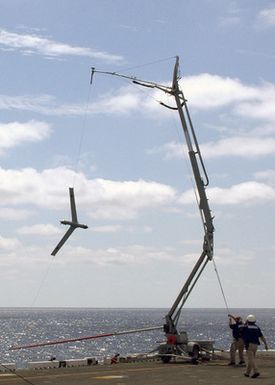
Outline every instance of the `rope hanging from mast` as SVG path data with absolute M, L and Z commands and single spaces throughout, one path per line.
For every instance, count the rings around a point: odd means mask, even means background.
M 213 263 L 214 269 L 216 273 L 218 281 L 221 291 L 225 305 L 228 314 L 230 313 L 228 304 L 225 294 L 221 281 L 220 276 L 218 272 L 217 266 L 215 261 L 214 258 L 212 259 Z

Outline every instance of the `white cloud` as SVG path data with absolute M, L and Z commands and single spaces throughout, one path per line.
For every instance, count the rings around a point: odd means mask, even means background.
M 255 119 L 274 123 L 275 119 L 275 111 L 273 107 L 275 103 L 275 84 L 266 82 L 256 85 L 247 85 L 242 83 L 239 79 L 234 79 L 205 73 L 183 78 L 180 83 L 192 109 L 203 110 L 231 108 L 230 114 L 238 118 L 243 117 L 250 120 Z M 84 111 L 88 114 L 114 114 L 125 115 L 136 112 L 144 114 L 154 119 L 158 119 L 171 116 L 171 111 L 159 105 L 158 100 L 170 105 L 175 105 L 173 97 L 169 96 L 158 90 L 145 90 L 141 87 L 130 85 L 103 95 L 99 98 L 91 102 L 87 109 L 83 104 L 72 104 L 60 103 L 53 97 L 49 95 L 38 95 L 34 96 L 26 95 L 12 97 L 10 96 L 0 95 L 0 108 L 9 110 L 16 109 L 36 112 L 48 115 L 56 115 L 60 116 L 65 115 L 83 115 Z
M 234 79 L 227 77 L 222 77 L 217 75 L 213 75 L 206 73 L 190 76 L 182 79 L 181 85 L 187 98 L 192 106 L 199 109 L 217 108 L 249 100 L 253 100 L 260 98 L 260 92 L 261 87 L 251 86 L 243 84 L 239 79 Z
M 66 250 L 64 249 L 63 253 L 66 263 L 76 263 L 75 255 L 78 255 L 77 261 L 82 263 L 102 265 L 113 265 L 122 264 L 120 265 L 146 264 L 153 262 L 169 261 L 173 260 L 178 261 L 178 256 L 176 250 L 169 248 L 164 248 L 148 247 L 141 245 L 135 244 L 122 247 L 108 247 L 105 249 L 97 249 L 93 250 L 89 248 L 67 246 Z M 59 261 L 62 265 L 65 262 L 61 260 Z
M 0 108 L 4 110 L 17 110 L 37 112 L 43 114 L 55 114 L 50 110 L 54 110 L 55 106 L 54 105 L 55 101 L 55 97 L 45 94 L 40 95 L 26 95 L 16 96 L 0 95 Z
M 208 189 L 209 197 L 216 204 L 243 204 L 248 205 L 257 203 L 274 202 L 275 200 L 275 189 L 265 184 L 254 181 L 248 181 L 232 186 L 229 189 L 215 188 Z
M 145 209 L 153 209 L 159 207 L 167 206 L 175 200 L 176 196 L 176 192 L 169 186 L 153 182 L 147 182 L 142 180 L 134 181 L 127 181 L 121 182 L 99 179 L 97 179 L 89 182 L 92 194 L 87 195 L 87 202 L 91 199 L 91 195 L 94 194 L 94 199 L 93 208 L 90 212 L 90 215 L 95 218 L 113 219 L 111 218 L 124 219 L 136 217 L 138 212 Z
M 11 208 L 5 207 L 1 207 L 0 210 L 0 218 L 5 220 L 16 221 L 26 220 L 34 214 L 34 212 L 30 210 L 20 209 Z
M 109 93 L 101 96 L 97 102 L 93 102 L 89 107 L 89 111 L 92 113 L 124 114 L 129 114 L 130 112 L 138 110 L 142 106 L 144 98 L 147 102 L 147 97 L 143 95 L 143 97 L 140 89 L 132 86 L 127 86 L 119 89 L 114 93 Z
M 192 109 L 203 110 L 231 108 L 231 113 L 238 117 L 255 118 L 275 122 L 275 117 L 274 107 L 275 99 L 275 85 L 272 83 L 264 82 L 258 85 L 247 85 L 243 83 L 238 79 L 205 73 L 197 75 L 185 77 L 179 82 Z M 90 113 L 122 113 L 138 111 L 153 116 L 161 117 L 165 116 L 170 117 L 171 111 L 159 106 L 158 101 L 162 101 L 166 104 L 173 106 L 175 105 L 174 98 L 165 94 L 158 90 L 149 90 L 145 92 L 142 88 L 132 86 L 123 87 L 114 93 L 102 96 L 99 100 L 90 105 L 89 109 Z M 158 111 L 158 114 L 150 114 L 154 111 Z M 161 83 L 166 84 L 166 82 Z
M 272 186 L 275 186 L 275 170 L 270 169 L 268 170 L 263 171 L 259 172 L 256 172 L 255 175 L 256 180 L 258 180 L 263 181 Z
M 271 6 L 271 7 L 261 10 L 258 15 L 258 19 L 261 24 L 265 26 L 269 26 L 271 27 L 275 26 L 275 6 Z
M 0 192 L 0 197 L 2 204 L 9 205 L 18 205 L 31 204 L 42 208 L 61 209 L 68 208 L 69 203 L 68 192 L 68 186 L 75 182 L 75 192 L 77 204 L 80 208 L 84 208 L 89 215 L 98 218 L 121 219 L 126 219 L 136 217 L 141 210 L 148 209 L 154 209 L 164 207 L 174 202 L 176 198 L 176 191 L 169 186 L 154 182 L 141 180 L 135 181 L 115 181 L 100 179 L 87 179 L 85 175 L 81 173 L 77 174 L 73 171 L 64 167 L 45 170 L 41 173 L 32 168 L 17 170 L 5 170 L 0 168 L 0 177 L 1 181 Z
M 18 229 L 17 228 L 17 233 L 23 235 L 35 235 L 50 236 L 62 233 L 62 230 L 59 228 L 50 224 L 36 224 L 34 225 L 28 226 L 24 226 Z
M 7 110 L 19 110 L 36 112 L 44 115 L 57 116 L 69 115 L 74 116 L 83 115 L 85 113 L 93 115 L 94 114 L 113 114 L 126 115 L 142 107 L 148 110 L 149 103 L 154 104 L 153 102 L 144 97 L 144 95 L 139 88 L 126 86 L 128 87 L 123 87 L 115 92 L 102 95 L 97 101 L 93 101 L 88 107 L 83 104 L 79 103 L 68 104 L 59 102 L 55 97 L 47 94 L 35 95 L 22 95 L 16 96 L 0 95 L 0 109 Z
M 184 240 L 180 242 L 180 243 L 184 245 L 199 246 L 197 245 L 201 246 L 202 244 L 202 240 L 200 239 L 190 239 L 188 240 Z
M 251 259 L 252 261 L 255 257 L 255 256 L 251 251 L 247 250 L 241 250 L 236 253 L 236 250 L 233 250 L 228 247 L 220 247 L 215 250 L 215 257 L 214 255 L 215 262 L 218 262 L 218 266 L 222 265 L 226 266 L 231 265 L 237 266 L 235 265 L 244 265 L 251 264 Z
M 114 233 L 118 232 L 122 230 L 122 226 L 120 225 L 105 225 L 103 226 L 93 226 L 91 229 L 90 227 L 90 231 L 98 233 Z
M 130 233 L 138 233 L 136 232 L 151 233 L 153 229 L 149 226 L 142 226 L 141 228 L 133 226 L 128 226 L 130 225 L 124 226 L 120 225 L 116 224 L 117 225 L 110 225 L 94 226 L 90 228 L 91 233 L 92 232 L 99 233 L 115 233 L 119 232 Z
M 107 265 L 115 265 L 119 264 L 124 265 L 147 264 L 153 262 L 169 261 L 174 260 L 176 264 L 179 260 L 179 255 L 175 249 L 167 248 L 148 247 L 143 245 L 135 244 L 131 244 L 126 246 L 116 247 L 110 247 L 94 249 L 88 247 L 78 246 L 74 246 L 69 242 L 62 250 L 59 255 L 55 260 L 55 265 L 58 266 L 77 264 L 90 264 L 102 266 Z M 40 264 L 49 264 L 49 255 L 52 250 L 50 245 L 48 249 L 44 246 L 35 245 L 31 246 L 25 246 L 16 239 L 10 238 L 4 238 L 0 236 L 0 265 L 8 266 L 11 268 L 18 265 L 18 258 L 24 256 L 24 265 L 28 270 L 30 265 L 32 269 L 36 269 Z M 18 270 L 17 274 L 20 274 L 20 270 Z
M 275 189 L 265 184 L 254 181 L 249 181 L 238 184 L 232 186 L 228 188 L 223 188 L 215 187 L 207 189 L 207 194 L 211 202 L 215 202 L 215 205 L 246 205 L 259 204 L 269 202 L 275 202 Z M 180 202 L 183 204 L 190 204 L 195 202 L 194 192 L 193 190 L 189 190 L 181 195 Z
M 80 220 L 85 215 L 98 219 L 113 220 L 129 220 L 137 217 L 146 210 L 165 210 L 171 207 L 177 207 L 181 204 L 194 204 L 195 199 L 193 190 L 187 190 L 181 196 L 170 186 L 154 182 L 141 180 L 133 181 L 115 181 L 100 179 L 87 179 L 84 174 L 75 174 L 72 170 L 60 167 L 39 172 L 34 169 L 8 170 L 0 169 L 1 184 L 0 189 L 0 199 L 3 205 L 16 206 L 32 205 L 41 208 L 53 210 L 63 210 L 63 216 L 69 213 L 69 207 L 68 186 L 73 185 L 71 181 L 75 179 L 75 191 L 76 201 Z M 211 202 L 215 202 L 215 205 L 222 205 L 226 204 L 235 205 L 245 204 L 249 205 L 275 201 L 275 190 L 267 184 L 254 181 L 249 181 L 226 188 L 213 187 L 206 190 Z M 37 227 L 21 229 L 25 233 L 35 231 L 42 234 L 48 231 L 56 232 L 56 228 L 50 228 L 40 225 Z M 119 226 L 114 224 L 109 227 L 95 227 L 94 231 L 103 232 L 119 231 Z
M 44 122 L 32 120 L 24 123 L 16 122 L 4 123 L 0 123 L 0 153 L 6 150 L 17 146 L 25 143 L 42 141 L 50 135 L 52 130 L 48 124 Z
M 151 226 L 146 225 L 143 227 L 143 231 L 146 233 L 151 233 L 153 230 Z
M 34 34 L 20 34 L 1 29 L 0 30 L 0 48 L 2 45 L 2 49 L 17 50 L 23 54 L 29 55 L 33 54 L 37 54 L 48 57 L 73 56 L 83 56 L 110 62 L 122 62 L 123 56 L 111 54 L 110 53 L 89 48 L 84 47 L 72 46 L 68 44 L 62 43 Z
M 61 268 L 65 265 L 78 266 L 84 265 L 103 266 L 111 265 L 115 266 L 122 265 L 141 265 L 160 264 L 171 263 L 175 266 L 182 268 L 186 266 L 189 272 L 190 266 L 195 264 L 201 252 L 202 244 L 194 245 L 193 251 L 185 254 L 173 248 L 167 247 L 162 247 L 146 246 L 138 244 L 131 244 L 126 246 L 98 248 L 96 249 L 80 246 L 72 246 L 72 243 L 68 243 L 55 260 L 55 268 Z M 37 270 L 42 265 L 49 266 L 49 254 L 51 251 L 51 247 L 47 248 L 40 246 L 27 246 L 22 245 L 15 239 L 6 239 L 0 237 L 0 265 L 6 268 L 1 272 L 6 275 L 13 270 L 13 279 L 23 274 L 27 274 L 31 271 Z M 219 265 L 246 265 L 254 256 L 248 251 L 242 251 L 237 253 L 225 247 L 215 250 L 215 258 Z M 19 267 L 18 261 L 24 255 L 24 265 Z
M 152 148 L 148 150 L 147 149 L 147 153 L 151 155 L 158 154 L 163 154 L 163 155 L 165 159 L 176 158 L 184 158 L 187 153 L 187 147 L 186 145 L 181 143 L 177 143 L 173 141 L 174 142 L 169 142 L 164 144 L 161 146 Z
M 78 254 L 78 261 L 84 263 L 94 263 L 99 265 L 116 264 L 142 264 L 154 262 L 167 262 L 189 266 L 190 265 L 194 265 L 197 261 L 201 252 L 202 245 L 202 241 L 191 242 L 188 244 L 194 246 L 193 252 L 182 254 L 172 248 L 165 248 L 149 247 L 141 245 L 130 245 L 123 247 L 110 248 L 93 250 L 81 247 L 68 247 L 66 253 L 65 251 L 64 259 L 69 260 L 73 263 L 75 262 L 75 255 Z M 219 265 L 246 265 L 255 257 L 251 252 L 242 250 L 237 253 L 233 250 L 227 247 L 220 247 L 215 250 L 215 261 L 217 261 Z
M 252 159 L 273 154 L 275 154 L 275 139 L 271 137 L 236 136 L 222 139 L 215 142 L 207 142 L 200 145 L 201 152 L 204 159 L 223 157 L 235 157 L 248 158 Z M 157 148 L 154 148 L 148 151 L 149 154 L 162 153 L 165 159 L 174 158 L 182 158 L 186 156 L 187 152 L 186 145 L 174 142 L 169 142 Z
M 252 100 L 243 100 L 243 102 L 235 106 L 235 112 L 239 115 L 247 117 L 254 119 L 259 119 L 268 121 L 275 122 L 275 113 L 274 109 L 275 97 L 275 87 L 273 83 L 265 83 L 259 90 L 259 95 L 255 100 L 251 99 Z
M 20 242 L 15 238 L 7 238 L 0 236 L 0 252 L 12 251 L 16 249 L 20 246 Z

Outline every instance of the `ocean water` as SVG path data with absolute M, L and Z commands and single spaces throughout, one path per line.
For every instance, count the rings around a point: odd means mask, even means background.
M 65 338 L 75 338 L 102 333 L 110 333 L 154 326 L 161 326 L 164 322 L 164 318 L 168 311 L 167 309 L 116 309 L 72 308 L 0 308 L 0 363 L 15 362 L 18 367 L 25 367 L 27 361 L 46 360 L 53 356 L 60 360 L 74 358 L 95 357 L 100 361 L 106 356 L 118 353 L 122 354 L 141 353 L 153 351 L 159 343 L 165 340 L 164 333 L 160 330 L 103 338 L 92 340 L 14 351 L 10 351 L 9 346 L 18 345 Z M 225 309 L 183 309 L 178 329 L 187 331 L 189 339 L 206 339 L 215 340 L 215 347 L 224 350 L 228 350 L 231 342 L 231 332 L 228 326 L 227 313 Z M 275 349 L 275 309 L 231 309 L 232 314 L 245 316 L 251 313 L 256 315 L 258 324 L 261 328 L 271 349 Z

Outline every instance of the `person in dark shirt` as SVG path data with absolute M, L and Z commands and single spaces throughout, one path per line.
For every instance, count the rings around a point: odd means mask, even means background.
M 256 362 L 256 355 L 257 349 L 260 344 L 260 339 L 264 343 L 266 351 L 268 350 L 268 346 L 265 338 L 260 328 L 256 324 L 256 319 L 254 315 L 250 314 L 247 318 L 245 326 L 243 330 L 243 336 L 246 349 L 247 353 L 248 361 L 245 374 L 244 372 L 245 377 L 249 377 L 251 372 L 253 372 L 251 377 L 254 378 L 258 377 L 260 374 L 257 367 Z
M 243 329 L 244 325 L 241 317 L 239 316 L 234 316 L 230 314 L 228 315 L 229 319 L 229 326 L 232 331 L 233 340 L 230 347 L 230 360 L 229 365 L 235 365 L 236 353 L 238 350 L 239 358 L 239 365 L 241 365 L 245 364 L 244 357 L 244 346 L 243 333 Z

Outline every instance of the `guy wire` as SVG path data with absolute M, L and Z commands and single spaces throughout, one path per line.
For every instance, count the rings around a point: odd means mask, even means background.
M 74 167 L 73 186 L 74 187 L 78 169 L 83 141 L 84 137 L 84 133 L 86 125 L 88 108 L 90 99 L 91 90 L 91 86 L 90 84 L 89 88 L 87 100 L 84 111 L 84 116 L 81 130 L 79 143 L 77 151 L 77 154 Z M 47 269 L 41 281 L 36 294 L 32 302 L 31 307 L 33 307 L 37 300 L 40 294 L 42 288 L 45 283 L 46 279 L 48 276 L 51 267 L 54 261 L 55 257 L 56 256 L 53 256 L 50 261 L 47 267 Z
M 21 375 L 20 375 L 14 371 L 12 370 L 8 367 L 3 364 L 0 364 L 3 368 L 11 373 L 22 380 L 23 381 L 30 385 L 35 385 L 34 383 L 28 380 Z
M 215 272 L 218 280 L 219 286 L 221 290 L 222 295 L 228 315 L 230 313 L 228 304 L 223 287 L 220 277 L 220 276 L 218 272 L 217 265 L 213 257 L 212 259 Z M 203 218 L 202 213 L 200 209 L 199 200 L 197 192 L 195 185 L 194 179 L 192 176 L 192 174 L 190 174 L 190 179 L 193 189 L 198 208 L 199 208 L 199 210 L 200 216 L 203 224 L 204 232 L 205 230 L 204 222 Z M 187 161 L 187 157 L 185 152 L 182 147 L 182 153 L 184 157 L 187 168 L 190 169 L 190 166 L 188 162 Z M 175 118 L 174 121 L 174 126 L 176 126 L 176 128 L 178 136 L 178 142 L 180 143 L 179 127 L 178 126 L 175 122 Z
M 223 287 L 221 281 L 217 268 L 216 262 L 215 262 L 214 258 L 212 259 L 213 263 L 214 269 L 216 273 L 219 284 L 222 294 L 224 301 L 227 311 L 228 315 L 230 313 L 228 303 L 226 299 L 226 298 Z
M 41 290 L 45 283 L 46 279 L 47 278 L 51 267 L 54 261 L 55 257 L 56 256 L 52 256 L 52 257 L 48 264 L 47 269 L 45 273 L 40 282 L 40 284 L 31 304 L 31 308 L 32 306 L 33 308 L 36 302 L 38 297 L 39 297 Z
M 134 69 L 140 68 L 148 66 L 155 64 L 156 64 L 173 59 L 177 58 L 175 57 L 177 56 L 170 56 L 172 57 L 168 57 L 153 61 L 131 67 L 125 68 L 120 69 L 123 71 L 128 71 Z
M 84 113 L 81 130 L 79 143 L 78 145 L 74 168 L 73 187 L 75 186 L 75 181 L 79 168 L 81 152 L 83 143 L 87 120 L 88 110 L 90 101 L 91 91 L 91 84 L 89 84 L 88 95 L 85 107 L 84 108 Z
M 175 57 L 177 56 L 170 56 L 172 57 L 168 57 L 150 62 L 149 62 L 131 67 L 123 68 L 123 67 L 119 70 L 123 72 L 126 71 L 130 71 L 130 70 L 144 67 L 159 63 L 173 59 L 177 58 Z M 148 92 L 148 90 L 144 91 L 146 90 L 144 88 L 140 88 L 141 92 L 148 97 L 149 97 L 158 103 L 159 103 L 159 100 L 158 100 Z M 122 77 L 120 77 L 120 80 L 122 80 L 126 83 L 128 84 L 133 82 L 129 79 L 126 79 Z M 90 85 L 92 84 L 93 72 L 92 73 L 91 78 Z M 108 73 L 115 75 L 115 74 L 119 75 L 115 72 L 113 73 Z M 86 110 L 87 112 L 87 107 Z
M 227 314 L 229 314 L 229 308 L 228 303 L 226 299 L 225 293 L 221 282 L 220 276 L 218 272 L 217 266 L 213 255 L 212 259 L 214 270 L 215 270 L 219 285 L 225 305 L 225 306 L 227 310 Z M 196 189 L 195 188 L 194 181 L 191 177 L 191 179 L 193 186 L 194 192 L 196 199 L 197 204 L 199 209 L 200 214 L 203 225 L 204 230 L 205 232 L 204 222 L 203 218 L 202 213 L 199 207 L 199 200 Z

